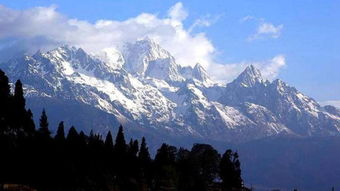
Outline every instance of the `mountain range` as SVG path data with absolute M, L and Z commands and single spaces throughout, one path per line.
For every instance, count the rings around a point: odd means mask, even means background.
M 189 147 L 196 142 L 212 144 L 223 153 L 226 148 L 232 148 L 239 151 L 245 183 L 249 186 L 254 185 L 257 190 L 267 190 L 275 188 L 290 190 L 297 188 L 308 190 L 324 190 L 333 185 L 339 187 L 338 163 L 340 139 L 340 110 L 332 106 L 322 106 L 316 101 L 279 79 L 270 81 L 263 78 L 260 71 L 251 64 L 232 82 L 222 85 L 214 81 L 200 64 L 193 66 L 182 66 L 176 63 L 176 58 L 151 39 L 147 38 L 133 43 L 128 43 L 120 49 L 111 48 L 94 55 L 76 47 L 65 45 L 46 52 L 39 51 L 32 55 L 20 55 L 0 64 L 0 69 L 4 70 L 13 84 L 18 78 L 23 82 L 28 108 L 32 108 L 37 123 L 43 107 L 47 112 L 52 133 L 55 133 L 58 122 L 64 120 L 68 128 L 72 125 L 88 134 L 91 130 L 104 136 L 109 131 L 116 131 L 122 123 L 127 136 L 139 138 L 146 135 L 150 149 L 153 155 L 161 142 L 165 142 L 179 146 Z
M 332 106 L 321 106 L 313 99 L 303 94 L 293 87 L 280 80 L 268 81 L 261 76 L 261 72 L 252 65 L 248 66 L 236 79 L 229 83 L 222 85 L 214 82 L 203 67 L 198 63 L 193 67 L 188 66 L 184 67 L 176 63 L 176 59 L 166 50 L 149 38 L 131 43 L 127 43 L 121 50 L 113 49 L 108 49 L 97 55 L 88 54 L 83 49 L 65 45 L 46 52 L 38 52 L 33 55 L 22 55 L 0 64 L 0 68 L 4 70 L 11 80 L 21 79 L 25 87 L 26 96 L 30 107 L 37 111 L 45 107 L 54 118 L 64 116 L 81 129 L 87 131 L 91 129 L 104 134 L 114 126 L 121 124 L 137 134 L 149 134 L 155 136 L 178 137 L 188 137 L 199 140 L 206 140 L 222 142 L 244 142 L 277 135 L 306 136 L 332 136 L 340 134 L 340 110 Z M 60 110 L 55 107 L 59 104 L 69 109 Z M 86 112 L 97 117 L 84 116 Z

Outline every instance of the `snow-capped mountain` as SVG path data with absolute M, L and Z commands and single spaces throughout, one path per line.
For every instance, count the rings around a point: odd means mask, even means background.
M 125 60 L 124 69 L 134 76 L 141 78 L 148 77 L 169 81 L 183 81 L 184 79 L 179 73 L 180 67 L 176 64 L 175 59 L 170 53 L 148 38 L 145 39 L 132 44 L 128 43 L 124 48 L 123 53 Z
M 207 140 L 230 142 L 228 141 L 240 142 L 280 134 L 286 134 L 302 136 L 325 135 L 340 135 L 340 111 L 331 106 L 321 107 L 317 102 L 279 80 L 270 82 L 262 78 L 260 71 L 253 66 L 249 66 L 232 82 L 224 86 L 214 83 L 202 66 L 198 64 L 194 67 L 183 67 L 177 64 L 175 58 L 167 51 L 150 39 L 145 39 L 127 45 L 120 51 L 113 49 L 108 49 L 99 55 L 90 55 L 80 48 L 65 46 L 43 53 L 39 52 L 31 56 L 22 56 L 1 64 L 0 66 L 12 80 L 21 79 L 26 86 L 26 94 L 29 99 L 49 99 L 59 103 L 70 102 L 81 104 L 97 109 L 137 132 L 159 134 L 176 137 L 192 137 Z M 98 131 L 106 131 L 109 126 L 100 126 L 101 121 L 97 121 L 90 127 L 79 127 L 85 129 L 93 128 Z M 49 108 L 49 104 L 41 103 L 41 107 Z M 93 120 L 93 116 L 87 116 Z
M 277 121 L 282 123 L 293 132 L 300 135 L 327 135 L 331 134 L 335 135 L 339 133 L 339 115 L 334 112 L 327 112 L 327 108 L 334 108 L 331 106 L 326 107 L 326 109 L 322 107 L 314 100 L 304 95 L 293 87 L 288 86 L 286 83 L 278 79 L 271 82 L 263 80 L 259 70 L 252 66 L 250 66 L 235 80 L 227 85 L 225 94 L 220 99 L 224 104 L 237 106 L 246 110 L 248 103 L 254 104 L 258 106 L 264 107 L 273 113 Z

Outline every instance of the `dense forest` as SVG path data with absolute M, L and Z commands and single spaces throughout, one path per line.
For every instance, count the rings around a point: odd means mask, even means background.
M 145 138 L 140 141 L 132 139 L 126 143 L 122 126 L 121 125 L 114 140 L 110 132 L 104 137 L 92 132 L 88 135 L 81 131 L 77 132 L 76 127 L 70 127 L 66 134 L 64 130 L 64 123 L 60 122 L 56 133 L 52 135 L 49 129 L 49 124 L 46 112 L 42 111 L 38 127 L 35 126 L 32 111 L 26 109 L 22 82 L 18 79 L 12 92 L 8 77 L 0 69 L 0 185 L 22 185 L 39 190 L 91 190 L 102 191 L 167 190 L 189 191 L 224 190 L 248 190 L 243 185 L 239 160 L 237 152 L 228 149 L 222 156 L 211 146 L 206 144 L 196 144 L 189 150 L 182 148 L 177 148 L 164 143 L 157 151 L 156 155 L 153 160 L 150 156 Z

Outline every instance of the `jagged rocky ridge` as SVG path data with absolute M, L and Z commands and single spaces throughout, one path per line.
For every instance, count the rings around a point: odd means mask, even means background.
M 216 84 L 211 80 L 203 67 L 198 64 L 194 67 L 183 67 L 177 64 L 175 59 L 172 55 L 150 39 L 144 39 L 131 44 L 127 44 L 121 52 L 117 50 L 107 50 L 104 54 L 97 56 L 90 55 L 80 48 L 65 46 L 43 53 L 39 52 L 31 56 L 22 56 L 1 64 L 0 66 L 12 80 L 21 79 L 26 86 L 26 93 L 28 97 L 36 100 L 50 98 L 59 102 L 74 102 L 78 104 L 84 104 L 98 109 L 108 114 L 118 122 L 137 131 L 158 133 L 176 137 L 192 137 L 206 140 L 242 142 L 275 135 L 318 136 L 340 135 L 340 119 L 339 110 L 331 106 L 322 107 L 315 101 L 280 80 L 268 81 L 262 78 L 260 71 L 253 66 L 249 66 L 232 82 L 224 86 Z M 97 131 L 107 131 L 107 127 L 98 127 Z M 43 105 L 48 109 L 49 105 Z

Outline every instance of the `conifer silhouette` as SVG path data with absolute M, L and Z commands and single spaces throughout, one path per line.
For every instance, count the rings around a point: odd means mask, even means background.
M 9 107 L 10 89 L 9 82 L 8 78 L 2 70 L 0 70 L 0 134 L 1 134 L 9 130 L 8 127 L 9 123 L 8 125 L 9 116 L 8 115 L 9 111 Z
M 44 137 L 50 137 L 51 131 L 50 133 L 48 126 L 49 128 L 48 118 L 46 114 L 46 113 L 45 109 L 43 109 L 40 119 L 40 124 L 39 122 L 40 128 L 38 130 L 39 134 Z
M 142 164 L 145 165 L 149 164 L 151 160 L 150 155 L 146 142 L 145 137 L 143 137 L 142 140 L 140 148 L 138 155 L 138 157 Z
M 109 149 L 113 149 L 113 141 L 112 136 L 110 130 L 107 134 L 105 141 L 105 146 Z
M 23 86 L 20 80 L 17 80 L 15 84 L 14 99 L 15 104 L 17 108 L 17 109 L 21 110 L 25 110 L 25 103 L 26 105 L 25 101 L 23 89 Z
M 120 126 L 116 137 L 114 148 L 116 153 L 118 154 L 122 154 L 126 153 L 126 143 L 124 135 L 123 128 L 124 127 Z
M 55 135 L 55 140 L 61 142 L 65 141 L 65 136 L 64 123 L 65 122 L 61 121 L 58 126 L 56 136 Z

